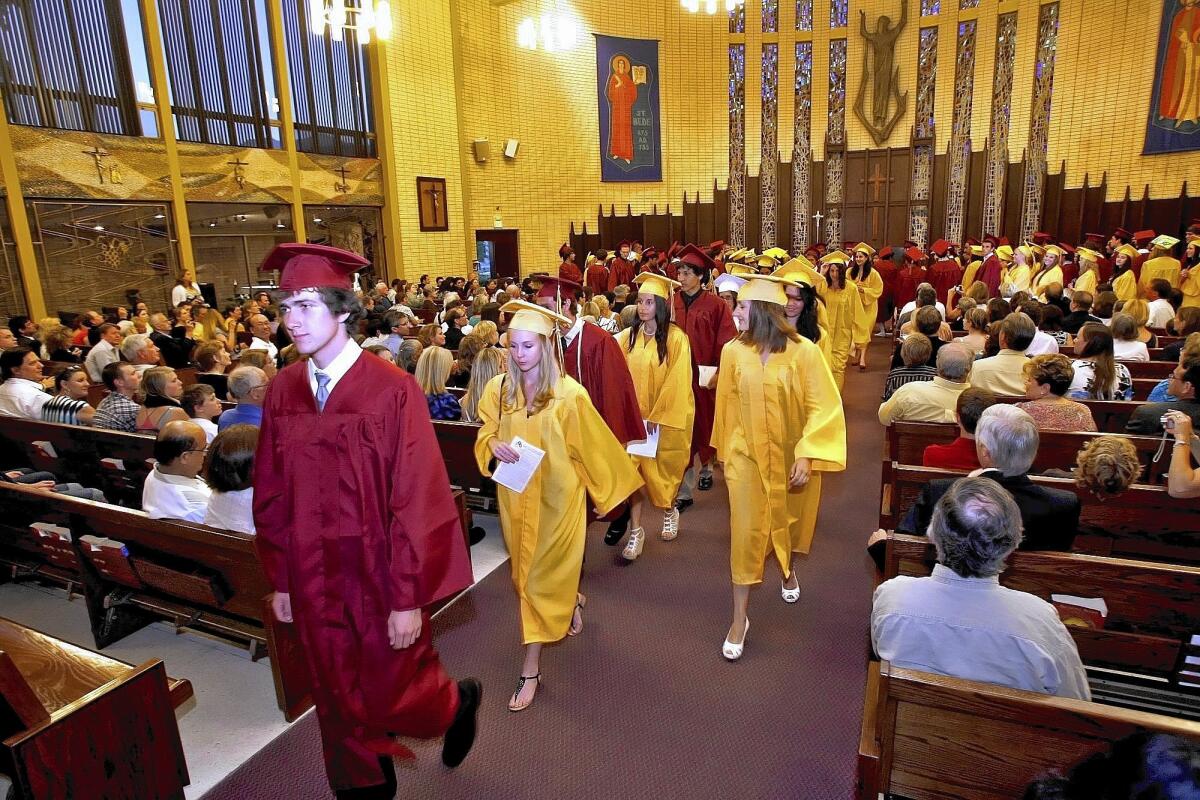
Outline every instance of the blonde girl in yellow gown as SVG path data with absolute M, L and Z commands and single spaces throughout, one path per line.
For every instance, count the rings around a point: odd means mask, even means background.
M 1100 254 L 1088 248 L 1080 247 L 1076 249 L 1076 258 L 1080 271 L 1072 288 L 1073 292 L 1083 292 L 1088 293 L 1095 297 L 1099 278 L 1098 265 Z
M 631 528 L 621 556 L 632 562 L 641 555 L 646 541 L 641 517 L 647 503 L 664 511 L 660 539 L 672 542 L 679 534 L 679 512 L 674 503 L 681 482 L 691 458 L 691 441 L 695 407 L 692 389 L 692 361 L 689 340 L 685 332 L 670 320 L 671 292 L 681 284 L 648 271 L 633 278 L 639 287 L 637 298 L 637 314 L 634 324 L 617 335 L 616 340 L 626 358 L 648 432 L 658 431 L 659 439 L 655 457 L 631 456 L 645 484 L 631 499 L 630 510 Z
M 841 401 L 831 374 L 817 347 L 786 323 L 784 283 L 773 276 L 753 277 L 740 289 L 735 316 L 742 334 L 723 348 L 718 374 L 717 405 L 712 443 L 723 466 L 730 501 L 731 569 L 733 588 L 733 618 L 721 653 L 731 661 L 741 657 L 749 627 L 748 609 L 749 589 L 762 581 L 765 561 L 773 556 L 783 577 L 781 592 L 784 602 L 797 603 L 801 589 L 792 568 L 792 554 L 809 552 L 820 502 L 821 473 L 844 470 L 846 459 L 846 433 Z
M 1053 283 L 1063 284 L 1063 277 L 1062 265 L 1065 253 L 1062 249 L 1056 246 L 1048 246 L 1044 255 L 1041 267 L 1031 276 L 1030 285 L 1030 292 L 1034 297 L 1044 298 L 1046 290 Z
M 519 599 L 521 637 L 526 649 L 519 683 L 508 704 L 511 711 L 521 711 L 531 704 L 541 679 L 540 660 L 542 646 L 582 630 L 582 609 L 587 599 L 578 591 L 584 551 L 588 501 L 603 515 L 617 506 L 642 484 L 623 448 L 593 406 L 585 389 L 559 369 L 556 325 L 567 318 L 521 300 L 505 303 L 501 311 L 512 315 L 508 327 L 507 372 L 489 381 L 477 405 L 482 423 L 475 446 L 475 457 L 483 475 L 492 475 L 492 461 L 514 463 L 522 457 L 513 443 L 516 437 L 546 453 L 522 493 L 497 485 L 501 529 L 510 557 L 513 584 Z
M 1184 257 L 1182 261 L 1181 279 L 1180 288 L 1183 295 L 1182 307 L 1195 307 L 1200 306 L 1200 235 L 1189 239 L 1185 246 Z

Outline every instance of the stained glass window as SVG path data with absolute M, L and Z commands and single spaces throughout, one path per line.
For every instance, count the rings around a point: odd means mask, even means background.
M 779 7 L 779 0 L 762 0 L 762 31 L 765 33 L 774 33 L 778 32 Z
M 918 54 L 917 93 L 915 113 L 915 136 L 919 139 L 933 138 L 934 134 L 935 93 L 937 66 L 938 27 L 920 29 Z
M 921 0 L 921 16 L 930 16 L 939 14 L 941 9 L 941 0 Z
M 1009 156 L 1008 141 L 1013 79 L 1013 67 L 1016 49 L 1017 14 L 1013 12 L 1000 15 L 998 22 L 990 127 L 989 133 L 983 209 L 982 230 L 986 233 L 995 233 L 1000 226 Z
M 797 0 L 796 5 L 796 30 L 801 31 L 813 31 L 813 0 Z
M 1028 238 L 1039 227 L 1042 209 L 1043 191 L 1047 168 L 1046 153 L 1051 106 L 1058 26 L 1059 3 L 1051 3 L 1041 7 L 1039 14 L 1038 36 L 1025 183 L 1023 190 L 1021 229 L 1022 238 Z
M 794 146 L 792 156 L 792 247 L 807 247 L 810 242 L 808 225 L 810 201 L 810 179 L 811 143 L 810 139 L 812 88 L 812 63 L 813 47 L 811 42 L 797 42 L 796 47 L 795 97 L 794 108 Z
M 830 40 L 829 63 L 828 140 L 832 144 L 845 144 L 845 110 L 846 88 L 847 39 Z
M 732 245 L 740 247 L 745 245 L 745 181 L 746 177 L 745 142 L 745 44 L 736 44 L 729 47 L 729 138 L 730 144 L 728 190 L 729 214 L 729 240 Z
M 779 159 L 777 127 L 778 123 L 778 77 L 779 45 L 774 43 L 763 44 L 761 83 L 761 96 L 762 114 L 760 147 L 761 157 L 759 173 L 761 208 L 761 250 L 776 245 L 777 180 Z
M 848 27 L 848 6 L 849 0 L 831 0 L 830 7 L 830 26 L 832 29 Z
M 745 8 L 744 4 L 739 4 L 729 11 L 729 29 L 730 33 L 736 33 L 740 34 L 745 32 Z
M 960 10 L 969 10 L 978 8 L 980 0 L 960 0 Z
M 962 241 L 965 218 L 966 172 L 971 149 L 970 136 L 977 25 L 975 20 L 960 22 L 957 35 L 954 98 L 951 137 L 949 151 L 949 177 L 946 204 L 946 222 L 944 230 L 945 237 L 951 241 Z

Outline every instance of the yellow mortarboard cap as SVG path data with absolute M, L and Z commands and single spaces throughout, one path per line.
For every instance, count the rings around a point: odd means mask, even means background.
M 1125 254 L 1131 261 L 1136 259 L 1140 254 L 1137 249 L 1131 244 L 1124 244 L 1117 249 L 1116 252 Z
M 779 259 L 765 252 L 756 257 L 756 264 L 761 267 L 768 267 L 774 269 L 780 264 Z
M 983 252 L 981 245 L 970 245 L 970 251 L 973 256 L 982 256 Z
M 869 257 L 874 256 L 876 252 L 874 248 L 865 242 L 859 242 L 852 250 L 856 252 L 863 252 Z
M 812 278 L 809 272 L 815 270 L 809 260 L 802 256 L 797 256 L 774 271 L 771 276 L 794 284 L 801 283 L 812 287 Z
M 841 250 L 835 250 L 822 257 L 819 261 L 823 264 L 837 263 L 838 264 L 844 265 L 848 263 L 852 260 L 851 257 Z
M 783 306 L 787 304 L 787 296 L 785 290 L 786 285 L 796 283 L 792 279 L 781 277 L 776 274 L 763 276 L 755 275 L 749 277 L 744 285 L 739 289 L 737 297 L 739 301 L 748 300 L 755 300 Z
M 672 291 L 682 285 L 664 276 L 649 272 L 645 272 L 636 276 L 633 280 L 639 287 L 638 294 L 649 294 L 660 297 L 666 300 L 670 300 Z
M 756 271 L 750 266 L 738 263 L 740 264 L 731 264 L 727 265 L 726 270 L 727 273 L 732 275 L 739 276 L 756 274 Z
M 1007 245 L 998 246 L 995 251 L 998 258 L 1004 262 L 1012 262 L 1013 258 L 1013 250 L 1011 246 Z
M 1066 251 L 1057 245 L 1050 244 L 1045 247 L 1045 253 L 1057 255 L 1059 262 L 1062 262 L 1066 255 Z
M 571 322 L 565 317 L 550 310 L 523 300 L 513 300 L 504 304 L 500 309 L 503 313 L 512 314 L 507 326 L 507 330 L 522 330 L 536 333 L 549 337 L 555 333 L 557 322 L 568 326 Z
M 773 247 L 763 251 L 762 255 L 766 256 L 770 256 L 781 262 L 789 258 L 789 253 L 784 249 L 777 247 Z
M 1046 254 L 1046 247 L 1032 242 L 1028 242 L 1024 246 L 1028 248 L 1032 253 L 1035 259 L 1040 259 Z
M 1027 264 L 1035 260 L 1035 254 L 1032 246 L 1028 244 L 1023 244 L 1018 246 L 1013 250 L 1021 252 L 1025 256 Z
M 1081 247 L 1076 248 L 1076 256 L 1078 260 L 1089 261 L 1093 263 L 1097 263 L 1101 257 L 1099 253 L 1089 248 Z
M 1152 245 L 1168 249 L 1172 248 L 1178 244 L 1180 240 L 1174 237 L 1162 233 L 1151 241 Z

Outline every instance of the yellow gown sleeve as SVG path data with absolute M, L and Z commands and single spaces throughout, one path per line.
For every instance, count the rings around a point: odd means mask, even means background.
M 817 305 L 817 317 L 818 327 L 821 333 L 820 337 L 817 344 L 822 355 L 825 359 L 827 365 L 832 363 L 832 356 L 833 346 L 829 314 L 825 303 L 819 302 Z
M 862 289 L 858 294 L 861 303 L 864 308 L 868 308 L 880 298 L 883 292 L 884 288 L 883 280 L 878 271 L 873 269 L 867 279 L 865 283 L 860 281 L 856 284 Z
M 573 423 L 566 427 L 566 441 L 568 453 L 573 462 L 578 465 L 576 469 L 597 511 L 603 516 L 632 495 L 643 483 L 638 470 L 595 408 L 585 391 L 580 390 L 575 397 L 575 411 L 570 418 Z
M 1097 272 L 1094 270 L 1088 270 L 1076 279 L 1074 290 L 1076 292 L 1086 292 L 1095 295 L 1097 283 Z
M 1200 268 L 1194 268 L 1181 275 L 1180 289 L 1184 297 L 1182 305 L 1185 307 L 1196 306 L 1200 306 Z
M 477 435 L 474 452 L 478 466 L 482 475 L 491 476 L 490 464 L 494 458 L 489 444 L 499 435 L 500 415 L 500 385 L 505 376 L 496 376 L 489 381 L 478 401 L 477 410 L 482 425 Z
M 964 293 L 970 290 L 975 281 L 975 277 L 978 270 L 981 265 L 981 261 L 976 260 L 969 263 L 965 271 L 962 283 Z
M 1132 270 L 1124 273 L 1114 280 L 1112 284 L 1112 289 L 1120 301 L 1128 301 L 1137 298 L 1137 285 Z
M 803 433 L 794 450 L 794 458 L 809 458 L 814 471 L 840 471 L 845 469 L 847 448 L 845 419 L 840 396 L 829 368 L 813 348 L 803 347 L 798 351 L 796 372 L 800 386 L 795 387 L 802 393 L 805 412 L 805 424 Z
M 694 397 L 692 391 L 692 363 L 689 339 L 678 326 L 672 324 L 667 343 L 666 374 L 653 407 L 647 417 L 649 421 L 674 429 L 683 430 L 689 427 L 694 411 Z
M 736 426 L 737 403 L 736 388 L 738 379 L 737 360 L 734 348 L 741 347 L 736 340 L 727 344 L 722 350 L 719 364 L 713 429 L 710 441 L 712 447 L 717 451 L 716 459 L 723 463 L 728 456 L 729 443 L 728 438 Z

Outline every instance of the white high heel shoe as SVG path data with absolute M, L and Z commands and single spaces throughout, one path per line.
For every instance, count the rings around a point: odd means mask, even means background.
M 797 586 L 793 589 L 786 588 L 786 581 L 784 581 L 781 587 L 781 594 L 783 601 L 789 604 L 794 604 L 798 602 L 801 596 L 801 590 L 798 578 L 793 570 L 792 574 L 797 580 Z
M 750 624 L 748 617 L 747 617 L 741 644 L 735 644 L 726 639 L 723 644 L 722 649 L 722 654 L 728 661 L 736 661 L 742 656 Z

